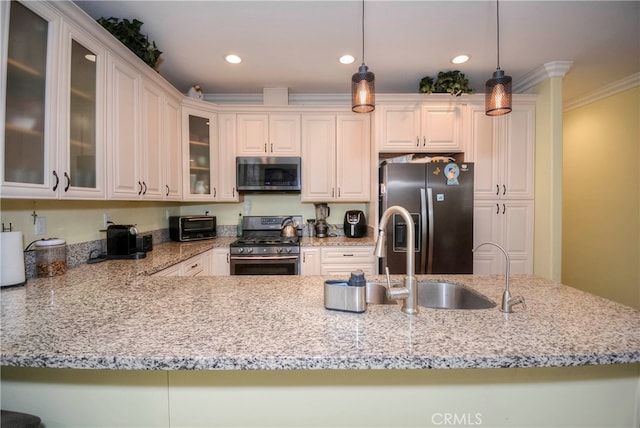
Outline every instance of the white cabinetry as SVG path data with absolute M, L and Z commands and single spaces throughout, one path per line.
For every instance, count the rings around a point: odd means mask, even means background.
M 204 276 L 211 275 L 213 271 L 213 250 L 209 250 L 192 257 L 180 263 L 178 263 L 153 274 L 153 276 Z
M 105 48 L 92 36 L 68 22 L 47 2 L 0 2 L 0 19 L 2 28 L 7 29 L 7 43 L 2 50 L 0 74 L 6 77 L 0 96 L 5 115 L 4 128 L 0 140 L 0 150 L 3 154 L 0 169 L 2 197 L 29 198 L 58 198 L 101 199 L 105 198 L 104 165 L 104 114 Z M 96 61 L 87 61 L 84 55 L 93 55 Z
M 429 103 L 405 104 L 380 104 L 376 113 L 376 118 L 379 123 L 376 138 L 379 140 L 379 152 L 407 152 L 454 153 L 462 150 L 462 130 L 464 106 L 456 103 L 428 102 Z
M 183 171 L 185 171 L 183 191 L 184 200 L 203 200 L 210 201 L 214 199 L 213 195 L 217 192 L 217 176 L 214 172 L 213 166 L 217 164 L 216 114 L 207 110 L 183 106 L 183 121 L 182 125 L 183 139 Z
M 339 201 L 369 201 L 370 189 L 370 116 L 351 113 L 343 114 L 304 114 L 302 120 L 302 201 L 316 201 L 320 202 Z
M 212 266 L 211 275 L 218 276 L 226 276 L 230 275 L 230 254 L 229 247 L 217 247 L 212 250 Z
M 366 274 L 376 274 L 376 258 L 373 254 L 374 250 L 374 246 L 333 246 L 329 247 L 321 247 L 321 275 L 337 275 L 341 277 L 348 276 L 353 270 L 361 269 Z
M 513 110 L 510 114 L 498 117 L 489 117 L 484 114 L 484 105 L 472 104 L 469 108 L 469 135 L 470 149 L 465 159 L 475 163 L 474 245 L 490 241 L 502 245 L 511 257 L 511 273 L 532 274 L 533 266 L 534 190 L 534 172 L 535 106 L 534 101 L 514 101 Z M 505 271 L 503 253 L 491 246 L 483 246 L 474 253 L 474 274 L 499 274 Z
M 286 114 L 282 113 L 262 114 L 237 114 L 237 156 L 300 156 L 301 122 L 300 114 Z
M 300 272 L 301 275 L 321 275 L 321 251 L 320 247 L 301 247 Z
M 218 187 L 214 193 L 214 200 L 224 202 L 237 202 L 242 199 L 236 188 L 236 114 L 222 113 L 218 115 L 218 165 L 217 165 L 218 179 L 217 177 Z
M 183 180 L 182 167 L 182 141 L 181 124 L 182 118 L 180 100 L 167 96 L 164 106 L 164 131 L 162 136 L 164 171 L 164 198 L 167 200 L 182 200 L 182 184 Z

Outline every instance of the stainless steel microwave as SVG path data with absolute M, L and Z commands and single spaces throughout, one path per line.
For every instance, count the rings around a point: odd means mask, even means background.
M 301 192 L 301 161 L 300 157 L 236 157 L 236 166 L 237 190 L 247 192 Z

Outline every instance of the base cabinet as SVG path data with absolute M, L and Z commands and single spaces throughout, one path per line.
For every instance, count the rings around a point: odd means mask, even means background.
M 360 269 L 366 274 L 376 274 L 376 258 L 373 254 L 374 250 L 374 246 L 340 246 L 338 247 L 322 247 L 321 252 L 321 275 L 335 275 L 348 278 L 350 273 L 356 270 Z
M 211 275 L 216 276 L 226 276 L 230 275 L 230 252 L 228 247 L 221 247 L 219 248 L 215 248 L 211 250 L 212 254 L 212 264 Z
M 203 276 L 212 275 L 213 267 L 213 256 L 214 250 L 209 250 L 190 258 L 153 274 L 153 276 Z
M 301 247 L 300 264 L 300 275 L 320 275 L 321 271 L 321 251 L 319 247 L 307 248 Z

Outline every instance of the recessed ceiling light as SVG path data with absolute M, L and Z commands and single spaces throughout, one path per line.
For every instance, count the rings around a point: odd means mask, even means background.
M 339 61 L 343 64 L 352 64 L 355 60 L 355 58 L 351 55 L 347 54 L 340 57 Z
M 238 55 L 232 54 L 230 54 L 225 57 L 225 58 L 227 62 L 234 64 L 238 64 L 242 62 L 242 60 Z
M 452 63 L 457 64 L 461 64 L 466 62 L 471 58 L 467 55 L 462 54 L 464 55 L 459 55 L 455 57 L 451 60 Z

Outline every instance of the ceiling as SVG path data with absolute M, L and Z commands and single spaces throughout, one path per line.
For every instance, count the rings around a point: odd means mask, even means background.
M 135 18 L 143 22 L 142 30 L 163 52 L 159 73 L 183 93 L 198 82 L 206 94 L 261 94 L 266 87 L 287 87 L 290 94 L 349 94 L 350 80 L 362 61 L 362 2 L 356 0 L 256 1 L 107 1 L 93 0 L 74 2 L 95 19 L 101 17 Z M 604 86 L 640 72 L 640 1 L 531 1 L 503 0 L 500 4 L 500 67 L 513 78 L 514 88 L 518 88 L 518 81 L 551 61 L 573 61 L 573 65 L 563 79 L 564 103 L 579 98 Z M 484 92 L 484 84 L 496 68 L 496 2 L 484 0 L 466 1 L 431 1 L 367 0 L 364 7 L 365 62 L 376 77 L 376 93 L 417 93 L 420 80 L 425 76 L 435 77 L 439 71 L 458 69 L 466 74 L 476 92 Z M 471 55 L 470 62 L 456 66 L 449 61 L 461 52 Z M 224 58 L 229 52 L 241 55 L 243 63 L 235 65 L 225 63 Z M 337 59 L 347 52 L 356 58 L 355 64 L 341 65 Z

